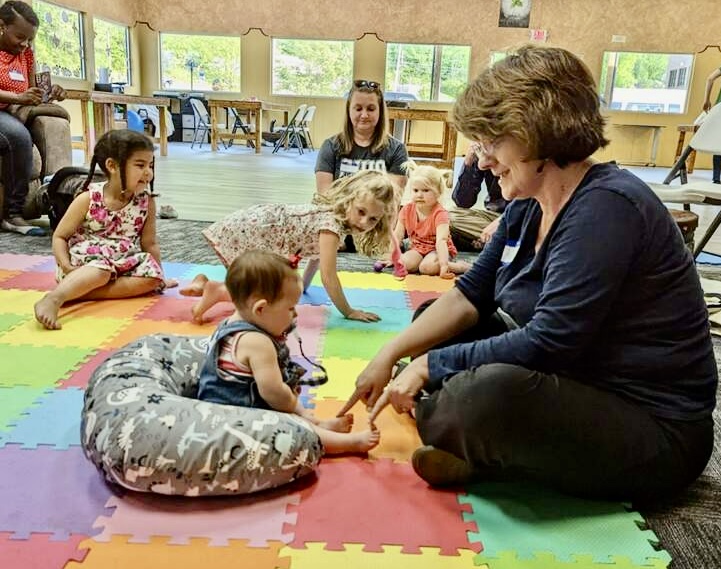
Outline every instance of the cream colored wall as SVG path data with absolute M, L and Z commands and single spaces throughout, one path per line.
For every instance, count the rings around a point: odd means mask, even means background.
M 102 17 L 131 24 L 136 20 L 146 21 L 154 30 L 185 33 L 242 34 L 241 94 L 297 106 L 301 101 L 316 104 L 318 109 L 312 134 L 316 142 L 337 131 L 342 121 L 343 100 L 323 98 L 270 97 L 270 36 L 318 39 L 355 39 L 354 76 L 383 81 L 384 75 L 385 42 L 453 43 L 471 45 L 471 76 L 487 63 L 490 52 L 526 42 L 529 30 L 497 27 L 499 0 L 479 0 L 471 5 L 461 0 L 446 0 L 441 3 L 424 0 L 365 0 L 351 4 L 345 0 L 268 0 L 252 3 L 241 0 L 229 0 L 199 5 L 196 0 L 64 0 L 62 4 Z M 549 44 L 570 49 L 581 56 L 598 80 L 604 50 L 676 52 L 700 52 L 706 45 L 718 43 L 718 23 L 721 18 L 721 3 L 716 0 L 690 0 L 681 6 L 677 0 L 643 0 L 633 3 L 620 0 L 533 0 L 530 27 L 549 30 Z M 643 133 L 613 127 L 619 123 L 664 124 L 660 140 L 658 163 L 671 164 L 677 138 L 676 125 L 691 122 L 699 112 L 706 77 L 715 66 L 721 65 L 721 51 L 710 49 L 697 57 L 692 79 L 688 112 L 683 115 L 651 115 L 643 113 L 609 113 L 611 145 L 600 157 L 623 159 L 646 156 L 650 143 Z M 141 77 L 130 92 L 152 93 L 159 85 L 157 33 L 139 24 L 133 31 L 136 48 L 131 65 Z M 420 124 L 414 130 L 414 136 L 434 136 L 436 126 Z M 611 43 L 612 35 L 625 36 L 625 43 Z M 422 104 L 430 108 L 450 108 L 441 104 Z M 457 151 L 463 152 L 465 145 L 460 143 Z M 707 167 L 705 158 L 698 165 Z

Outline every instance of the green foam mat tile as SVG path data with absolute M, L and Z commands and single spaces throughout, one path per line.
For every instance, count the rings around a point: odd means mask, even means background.
M 608 563 L 612 556 L 623 557 L 640 566 L 652 559 L 671 561 L 667 552 L 655 550 L 651 542 L 658 542 L 654 532 L 641 530 L 638 525 L 644 519 L 637 513 L 628 511 L 622 503 L 586 500 L 567 496 L 531 483 L 479 483 L 467 487 L 468 494 L 459 496 L 459 502 L 471 505 L 471 512 L 463 513 L 465 521 L 476 523 L 477 532 L 469 532 L 469 541 L 483 543 L 483 557 L 494 557 L 505 551 L 515 551 L 520 559 L 532 559 L 537 552 L 550 552 L 560 561 L 570 561 L 573 555 L 589 555 L 594 562 Z
M 69 347 L 94 349 L 102 345 L 118 335 L 131 321 L 127 319 L 115 318 L 75 317 L 70 316 L 59 318 L 63 328 L 59 330 L 45 330 L 34 318 L 26 321 L 0 336 L 0 342 L 7 344 L 55 347 Z
M 8 313 L 0 313 L 0 334 L 7 332 L 24 322 L 28 321 L 29 316 L 25 315 Z
M 9 345 L 0 343 L 0 359 L 3 363 L 0 367 L 0 386 L 11 387 L 23 385 L 33 387 L 51 387 L 60 379 L 83 363 L 96 350 L 89 348 L 82 348 L 45 346 Z M 48 332 L 49 335 L 56 332 Z
M 394 332 L 386 332 L 376 329 L 372 323 L 367 325 L 366 331 L 360 335 L 356 330 L 329 327 L 323 341 L 322 352 L 323 358 L 333 357 L 346 358 L 372 359 L 381 347 L 394 338 L 398 334 Z
M 653 559 L 642 565 L 634 564 L 630 559 L 613 555 L 609 562 L 600 563 L 593 560 L 591 555 L 573 555 L 571 561 L 563 561 L 556 558 L 551 552 L 539 552 L 531 559 L 522 559 L 518 557 L 517 552 L 500 552 L 499 557 L 489 557 L 482 553 L 477 556 L 474 562 L 476 566 L 485 566 L 489 569 L 667 569 L 668 561 L 657 559 Z
M 16 386 L 14 387 L 0 387 L 0 432 L 9 431 L 18 419 L 23 414 L 40 399 L 43 394 L 47 393 L 47 389 L 39 387 Z

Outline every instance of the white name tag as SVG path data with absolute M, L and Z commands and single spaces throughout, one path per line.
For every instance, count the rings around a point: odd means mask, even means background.
M 504 248 L 501 259 L 501 264 L 506 265 L 512 262 L 517 254 L 519 249 L 519 245 L 517 241 L 512 241 L 508 240 Z
M 24 81 L 25 79 L 24 75 L 20 72 L 15 70 L 10 70 L 9 73 L 9 78 L 14 81 Z

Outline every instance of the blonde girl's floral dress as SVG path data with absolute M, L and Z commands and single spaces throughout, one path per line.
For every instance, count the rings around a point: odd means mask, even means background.
M 104 181 L 89 185 L 90 204 L 84 221 L 68 241 L 70 259 L 73 266 L 92 266 L 111 272 L 113 279 L 123 276 L 130 276 L 163 279 L 162 268 L 153 256 L 141 249 L 140 239 L 148 214 L 148 208 L 150 197 L 147 192 L 136 194 L 130 202 L 120 210 L 112 211 L 106 207 L 103 197 Z M 58 280 L 63 278 L 63 272 L 58 268 L 57 274 Z
M 253 249 L 268 250 L 288 257 L 297 253 L 303 258 L 312 259 L 319 257 L 319 235 L 323 230 L 335 233 L 342 240 L 347 232 L 337 220 L 329 208 L 310 204 L 275 204 L 273 205 L 256 205 L 233 213 L 206 228 L 203 233 L 225 266 L 229 266 L 240 253 Z

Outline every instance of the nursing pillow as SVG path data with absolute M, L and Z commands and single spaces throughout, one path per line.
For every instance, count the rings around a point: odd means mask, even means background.
M 81 425 L 81 442 L 85 455 L 103 474 L 107 481 L 132 490 L 172 495 L 198 496 L 244 494 L 282 485 L 311 473 L 324 453 L 319 438 L 307 422 L 293 414 L 203 402 L 196 399 L 198 372 L 205 355 L 207 337 L 184 337 L 157 334 L 143 337 L 116 351 L 93 372 L 85 396 Z

